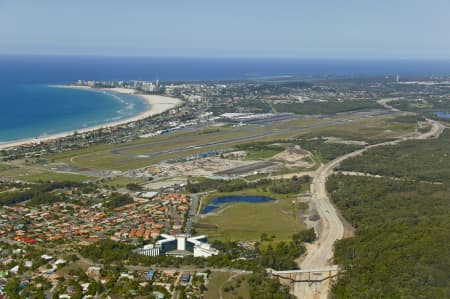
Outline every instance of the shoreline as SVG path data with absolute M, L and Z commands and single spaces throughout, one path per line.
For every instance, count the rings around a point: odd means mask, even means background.
M 80 133 L 84 133 L 101 129 L 113 127 L 144 119 L 164 112 L 179 106 L 182 102 L 180 99 L 158 95 L 136 94 L 134 89 L 120 88 L 92 88 L 87 86 L 71 85 L 49 85 L 49 87 L 60 88 L 80 89 L 92 91 L 107 91 L 122 94 L 129 94 L 140 98 L 146 103 L 147 109 L 141 112 L 136 115 L 119 120 L 81 129 L 66 131 L 45 136 L 1 142 L 0 140 L 0 149 L 29 144 L 45 142 L 73 135 L 75 132 Z

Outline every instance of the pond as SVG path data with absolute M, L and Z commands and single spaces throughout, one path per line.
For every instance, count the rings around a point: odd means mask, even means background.
M 441 118 L 450 118 L 450 112 L 444 112 L 440 111 L 438 112 L 432 112 L 432 114 Z
M 225 196 L 212 199 L 207 206 L 205 206 L 202 210 L 202 214 L 207 214 L 215 210 L 224 204 L 240 202 L 256 203 L 260 203 L 267 202 L 272 200 L 272 198 L 264 196 L 241 196 L 238 195 L 234 196 Z

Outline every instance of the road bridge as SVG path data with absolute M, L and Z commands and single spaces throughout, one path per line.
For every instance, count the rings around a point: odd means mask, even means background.
M 285 280 L 291 283 L 307 282 L 310 283 L 315 282 L 319 282 L 336 277 L 340 270 L 337 266 L 333 267 L 330 267 L 318 269 L 304 269 L 288 270 L 284 270 L 280 271 L 271 269 L 267 269 L 267 271 L 272 277 L 276 277 L 281 280 Z

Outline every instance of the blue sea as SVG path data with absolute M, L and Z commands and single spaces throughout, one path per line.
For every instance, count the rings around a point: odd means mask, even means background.
M 450 61 L 403 61 L 324 60 L 276 59 L 174 58 L 140 57 L 33 56 L 0 55 L 0 142 L 46 135 L 71 130 L 75 130 L 120 119 L 134 115 L 146 109 L 145 103 L 135 96 L 70 89 L 55 88 L 49 85 L 69 83 L 80 79 L 85 80 L 149 80 L 172 81 L 226 80 L 285 78 L 292 76 L 304 76 L 307 80 L 311 76 L 393 76 L 397 74 L 401 76 L 450 75 Z
M 0 142 L 11 140 L 44 136 L 60 132 L 77 130 L 133 116 L 141 111 L 145 110 L 147 106 L 145 102 L 139 98 L 131 95 L 119 94 L 111 92 L 106 92 L 61 88 L 54 87 L 44 84 L 6 84 L 0 86 L 0 102 L 1 106 L 0 117 Z

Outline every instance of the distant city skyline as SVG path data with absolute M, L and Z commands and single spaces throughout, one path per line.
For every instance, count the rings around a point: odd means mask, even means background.
M 93 1 L 81 0 L 74 2 L 50 0 L 31 1 L 21 0 L 0 0 L 0 54 L 41 54 L 131 56 L 241 57 L 331 58 L 354 59 L 450 59 L 450 41 L 447 37 L 450 26 L 450 2 L 443 0 L 400 0 L 358 1 L 354 0 L 338 1 L 285 1 L 281 2 L 259 0 L 239 1 L 234 0 L 219 2 L 202 0 L 194 1 L 150 1 L 138 0 L 130 2 L 110 0 L 99 0 Z

